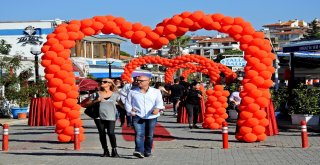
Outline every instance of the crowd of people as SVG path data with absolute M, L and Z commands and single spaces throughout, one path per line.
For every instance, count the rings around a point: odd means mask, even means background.
M 134 78 L 133 82 L 131 83 L 117 79 L 113 80 L 108 78 L 103 78 L 100 82 L 100 89 L 92 94 L 86 105 L 87 106 L 98 103 L 99 118 L 93 118 L 99 133 L 99 137 L 103 151 L 102 157 L 119 157 L 117 150 L 117 146 L 115 132 L 116 120 L 120 118 L 120 126 L 123 127 L 126 123 L 126 127 L 133 128 L 135 132 L 135 148 L 133 155 L 139 158 L 149 157 L 151 155 L 154 131 L 158 118 L 165 108 L 165 102 L 173 104 L 173 113 L 174 117 L 177 117 L 179 108 L 185 107 L 187 114 L 189 129 L 197 128 L 198 118 L 201 106 L 201 99 L 204 95 L 203 85 L 198 81 L 194 80 L 189 83 L 182 77 L 175 79 L 173 83 L 164 85 L 160 82 L 152 83 L 149 77 L 145 76 L 139 76 Z M 240 103 L 239 97 L 239 93 L 233 93 L 229 100 L 236 103 L 235 104 Z M 106 134 L 108 135 L 111 146 L 111 155 L 108 149 Z

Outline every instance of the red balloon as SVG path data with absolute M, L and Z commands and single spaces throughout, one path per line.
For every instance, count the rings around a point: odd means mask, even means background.
M 272 75 L 272 73 L 268 71 L 263 71 L 258 74 L 265 79 L 271 79 Z
M 269 120 L 265 118 L 264 118 L 259 121 L 259 125 L 263 126 L 264 127 L 265 127 L 269 125 Z
M 242 126 L 239 131 L 242 135 L 244 135 L 252 132 L 252 128 L 244 126 Z
M 81 30 L 84 34 L 84 35 L 89 36 L 91 36 L 95 34 L 96 32 L 93 28 L 89 27 L 87 27 Z
M 60 33 L 56 34 L 56 38 L 61 41 L 64 40 L 68 40 L 69 38 L 69 36 L 67 32 L 63 33 Z
M 81 28 L 89 27 L 92 26 L 93 22 L 93 20 L 91 19 L 85 19 L 81 20 Z
M 241 111 L 243 112 L 240 112 L 240 118 L 243 119 L 247 119 L 252 118 L 253 114 L 249 112 L 245 111 Z
M 232 17 L 227 16 L 225 17 L 221 20 L 221 21 L 223 25 L 229 25 L 233 24 L 234 20 Z
M 68 32 L 76 32 L 80 31 L 80 25 L 78 24 L 72 24 L 70 22 L 66 28 Z
M 60 52 L 64 50 L 64 46 L 60 44 L 55 44 L 51 46 L 49 50 L 52 51 L 56 52 Z
M 262 133 L 264 134 L 261 134 L 257 135 L 257 141 L 264 141 L 266 138 L 267 137 L 266 134 Z
M 79 96 L 79 92 L 75 91 L 71 91 L 67 93 L 67 97 L 70 98 L 77 99 Z
M 52 78 L 51 81 L 50 79 L 48 83 L 49 87 L 58 87 L 64 82 L 60 79 L 56 78 Z
M 65 119 L 60 119 L 62 120 L 58 120 L 56 123 L 56 127 L 59 129 L 63 129 L 70 125 L 70 124 L 69 120 Z
M 223 14 L 217 13 L 218 14 L 214 14 L 211 16 L 214 21 L 220 22 L 225 16 Z
M 46 73 L 51 74 L 53 74 L 59 71 L 60 71 L 60 67 L 57 65 L 51 65 L 49 66 L 45 69 Z
M 65 63 L 65 59 L 61 57 L 57 57 L 52 60 L 53 65 L 58 66 L 60 66 L 64 64 Z
M 74 127 L 73 126 L 69 126 L 65 128 L 62 133 L 69 136 L 73 136 L 74 134 Z
M 245 134 L 243 137 L 243 139 L 247 142 L 255 142 L 257 140 L 257 136 L 256 135 L 252 133 L 247 133 L 249 134 Z
M 261 110 L 257 111 L 253 114 L 253 118 L 254 117 L 260 120 L 265 118 L 267 114 L 266 113 L 265 111 Z
M 58 120 L 65 119 L 66 115 L 65 113 L 61 112 L 55 112 L 54 115 L 56 120 Z
M 80 111 L 71 110 L 67 115 L 69 119 L 72 119 L 70 120 L 80 118 L 81 113 L 80 112 Z
M 165 26 L 164 31 L 163 31 L 165 35 L 172 34 L 170 33 L 175 33 L 177 30 L 177 26 L 173 25 L 172 25 L 168 24 L 170 25 Z
M 61 142 L 69 142 L 71 140 L 71 136 L 66 135 L 61 133 L 61 134 L 58 135 L 58 140 Z
M 252 132 L 257 135 L 263 134 L 265 131 L 265 127 L 264 127 L 260 125 L 256 125 L 255 127 L 254 125 Z
M 68 99 L 64 100 L 63 104 L 64 106 L 72 108 L 76 103 L 77 105 L 77 99 L 66 98 Z
M 66 27 L 59 25 L 59 26 L 55 28 L 54 33 L 56 34 L 60 33 L 64 33 L 68 31 L 67 30 Z
M 142 29 L 143 27 L 144 26 L 140 23 L 134 23 L 132 26 L 132 30 L 134 31 L 138 31 Z
M 43 60 L 42 59 L 41 64 L 43 67 L 47 67 L 51 65 L 51 60 Z
M 243 105 L 248 105 L 254 102 L 255 100 L 252 98 L 247 96 L 243 98 L 242 99 L 241 101 Z
M 245 125 L 252 128 L 253 127 L 257 126 L 259 124 L 259 120 L 255 118 L 252 118 L 248 119 L 245 123 Z
M 62 101 L 66 99 L 67 98 L 65 93 L 60 92 L 56 92 L 53 97 L 53 100 L 56 101 Z
M 202 19 L 204 15 L 205 14 L 201 11 L 196 11 L 190 15 L 190 16 L 188 17 L 194 21 L 198 21 Z
M 256 99 L 256 103 L 262 108 L 267 107 L 269 103 L 269 100 L 267 98 L 263 97 L 260 97 Z
M 191 27 L 194 23 L 193 20 L 192 20 L 189 18 L 184 18 L 180 24 L 179 26 L 187 28 Z

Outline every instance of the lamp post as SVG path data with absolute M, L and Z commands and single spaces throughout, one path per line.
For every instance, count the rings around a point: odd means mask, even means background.
M 39 81 L 39 68 L 38 59 L 38 55 L 42 54 L 41 53 L 41 49 L 40 46 L 36 45 L 38 46 L 35 46 L 31 47 L 30 53 L 34 55 L 35 55 L 35 82 L 38 83 Z
M 107 61 L 106 61 L 108 65 L 109 71 L 109 78 L 112 78 L 111 73 L 111 64 L 115 62 L 113 61 L 109 61 L 111 60 L 107 58 Z

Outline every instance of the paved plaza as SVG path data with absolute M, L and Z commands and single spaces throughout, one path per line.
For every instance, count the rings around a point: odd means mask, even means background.
M 258 143 L 246 143 L 237 141 L 234 136 L 235 126 L 235 122 L 229 122 L 229 149 L 222 149 L 222 138 L 220 130 L 213 131 L 206 129 L 189 129 L 187 124 L 176 123 L 176 119 L 172 115 L 172 111 L 166 111 L 164 115 L 159 118 L 159 123 L 169 131 L 174 140 L 170 141 L 156 141 L 153 156 L 148 158 L 140 159 L 132 156 L 134 148 L 134 142 L 130 141 L 125 141 L 122 136 L 122 130 L 117 122 L 116 132 L 117 142 L 119 147 L 118 152 L 122 158 L 103 158 L 99 157 L 102 151 L 98 137 L 98 133 L 93 121 L 84 115 L 82 116 L 86 131 L 86 141 L 81 144 L 81 151 L 73 151 L 73 143 L 59 143 L 54 132 L 54 127 L 32 127 L 26 126 L 27 120 L 18 120 L 11 122 L 10 133 L 9 152 L 0 152 L 0 165 L 8 164 L 12 165 L 17 164 L 31 165 L 44 164 L 104 164 L 137 164 L 141 165 L 146 164 L 160 165 L 201 164 L 282 164 L 319 164 L 320 158 L 320 134 L 315 132 L 309 132 L 309 141 L 310 147 L 307 149 L 301 149 L 301 143 L 300 130 L 295 128 L 289 129 L 280 129 L 280 135 L 269 137 L 266 141 Z

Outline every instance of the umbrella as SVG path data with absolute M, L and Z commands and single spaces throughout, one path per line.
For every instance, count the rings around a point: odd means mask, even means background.
M 80 78 L 79 81 L 78 85 L 79 87 L 79 91 L 85 91 L 94 90 L 99 87 L 99 84 L 94 80 L 86 78 Z

